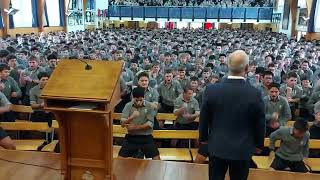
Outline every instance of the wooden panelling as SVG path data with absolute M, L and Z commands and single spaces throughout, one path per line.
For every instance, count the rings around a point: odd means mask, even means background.
M 307 35 L 305 36 L 307 40 L 320 40 L 320 33 L 307 33 Z

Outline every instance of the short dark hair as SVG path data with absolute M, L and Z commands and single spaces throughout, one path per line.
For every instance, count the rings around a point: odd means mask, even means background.
M 170 52 L 166 52 L 165 51 L 164 56 L 171 56 Z
M 10 70 L 10 68 L 7 64 L 1 63 L 0 66 L 0 72 L 4 71 L 5 70 Z
M 209 67 L 205 67 L 203 70 L 203 72 L 210 72 L 211 69 Z
M 277 88 L 279 90 L 280 88 L 280 84 L 276 83 L 272 82 L 274 83 L 272 83 L 268 86 L 268 90 L 270 90 L 272 88 Z
M 262 77 L 264 77 L 268 75 L 271 75 L 273 78 L 274 76 L 273 72 L 269 71 L 264 71 L 262 75 Z
M 289 72 L 287 76 L 288 80 L 290 78 L 298 78 L 298 77 L 297 73 L 293 72 Z
M 183 92 L 186 93 L 190 90 L 192 90 L 193 91 L 190 85 L 188 85 L 183 88 Z
M 165 70 L 165 74 L 172 73 L 173 73 L 173 69 L 169 68 Z
M 308 75 L 302 74 L 304 75 L 301 75 L 300 79 L 301 81 L 306 80 L 310 80 L 310 77 Z
M 28 60 L 29 61 L 34 61 L 39 62 L 39 61 L 38 57 L 34 56 L 30 56 Z
M 7 62 L 12 59 L 16 59 L 16 56 L 13 54 L 9 54 L 6 58 Z
M 145 93 L 145 89 L 144 88 L 137 86 L 139 87 L 134 88 L 132 91 L 132 95 L 135 99 L 136 98 L 144 97 Z
M 300 67 L 296 64 L 292 64 L 290 68 L 290 70 L 300 69 L 298 68 Z
M 301 65 L 304 63 L 308 63 L 306 64 L 310 65 L 310 62 L 304 59 L 301 63 Z
M 249 64 L 249 66 L 257 66 L 257 61 L 251 61 Z
M 300 118 L 297 118 L 293 126 L 295 130 L 296 129 L 300 131 L 304 132 L 308 131 L 309 127 L 307 120 L 304 119 L 304 118 L 298 117 Z
M 9 55 L 11 53 L 9 51 L 5 50 L 0 50 L 0 58 L 3 58 Z
M 221 54 L 220 53 L 219 58 L 223 56 L 224 57 L 226 57 L 226 54 Z
M 152 64 L 152 67 L 157 66 L 161 65 L 160 64 L 158 61 L 154 61 Z
M 199 81 L 199 78 L 195 76 L 193 77 L 192 78 L 191 76 L 190 81 Z
M 137 59 L 132 59 L 131 62 L 131 64 L 136 63 L 134 64 L 139 64 Z
M 48 55 L 47 59 L 48 61 L 52 59 L 57 59 L 57 57 L 56 53 L 51 53 L 53 54 Z
M 276 67 L 274 63 L 270 63 L 269 65 L 268 63 L 268 68 L 271 67 Z
M 48 77 L 49 79 L 50 75 L 46 72 L 40 72 L 37 76 L 39 80 L 44 77 Z
M 138 77 L 137 75 L 138 80 L 142 77 L 147 77 L 149 80 L 149 76 L 147 72 L 143 71 L 144 72 L 139 73 Z
M 186 71 L 186 68 L 184 66 L 180 66 L 178 69 L 178 71 Z

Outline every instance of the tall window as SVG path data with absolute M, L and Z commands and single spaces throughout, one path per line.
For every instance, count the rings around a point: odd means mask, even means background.
M 2 15 L 0 11 L 0 28 L 1 28 L 5 27 L 3 25 Z
M 60 26 L 60 13 L 59 0 L 46 0 L 47 12 L 48 16 L 48 20 L 49 22 L 48 21 L 49 26 Z
M 32 9 L 31 0 L 11 0 L 12 8 L 13 8 L 20 10 L 14 15 L 13 16 L 14 23 L 15 27 L 32 27 L 32 18 L 33 20 Z
M 315 12 L 315 16 L 314 20 L 315 24 L 315 30 L 316 32 L 320 32 L 320 22 L 319 24 L 320 18 L 320 4 L 318 1 L 317 4 Z M 320 0 L 317 0 L 319 1 L 320 1 Z

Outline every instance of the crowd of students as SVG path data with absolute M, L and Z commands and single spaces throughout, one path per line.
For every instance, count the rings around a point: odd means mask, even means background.
M 109 2 L 110 5 L 120 5 L 141 6 L 202 6 L 221 7 L 270 7 L 274 6 L 271 4 L 273 4 L 271 0 L 114 0 Z
M 159 159 L 159 152 L 152 139 L 152 129 L 159 129 L 198 130 L 198 123 L 194 121 L 199 117 L 203 93 L 207 85 L 218 83 L 228 76 L 228 56 L 236 50 L 242 49 L 249 55 L 250 59 L 249 69 L 245 81 L 260 90 L 265 103 L 265 107 L 267 131 L 266 136 L 271 138 L 270 150 L 274 150 L 274 141 L 280 139 L 287 143 L 287 147 L 283 147 L 277 152 L 275 169 L 282 169 L 285 163 L 289 164 L 307 155 L 309 138 L 314 139 L 320 139 L 320 42 L 288 39 L 286 35 L 267 31 L 179 29 L 171 30 L 160 29 L 148 30 L 109 29 L 104 30 L 73 32 L 68 33 L 60 32 L 36 35 L 18 34 L 14 38 L 9 36 L 0 39 L 0 82 L 1 121 L 15 121 L 15 114 L 10 111 L 10 104 L 17 104 L 30 105 L 35 110 L 31 117 L 31 121 L 43 121 L 50 122 L 53 118 L 52 114 L 43 111 L 43 101 L 40 97 L 41 92 L 53 71 L 61 59 L 80 59 L 110 61 L 123 61 L 124 63 L 120 79 L 122 101 L 117 106 L 115 111 L 122 113 L 121 125 L 129 130 L 119 155 L 123 157 L 134 156 L 138 151 L 142 151 L 146 157 Z M 158 113 L 174 113 L 178 117 L 173 126 L 167 126 L 155 118 Z M 289 120 L 301 119 L 291 128 L 284 128 Z M 205 147 L 200 148 L 199 153 L 206 157 Z M 314 121 L 309 133 L 309 128 L 306 121 Z M 1 139 L 6 138 L 6 134 L 1 130 Z M 319 157 L 319 152 L 314 152 L 313 157 Z M 299 167 L 293 171 L 305 171 Z M 171 146 L 178 146 L 175 142 Z M 297 143 L 300 138 L 302 143 Z

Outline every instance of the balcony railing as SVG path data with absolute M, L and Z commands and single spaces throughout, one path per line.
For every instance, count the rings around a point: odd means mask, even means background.
M 232 21 L 237 19 L 245 21 L 250 20 L 255 20 L 258 22 L 262 20 L 272 21 L 273 12 L 273 8 L 269 7 L 237 7 L 231 8 L 209 7 L 175 7 L 153 6 L 109 6 L 108 14 L 108 18 L 120 18 L 118 19 L 128 18 L 132 20 L 136 18 L 141 18 L 143 19 L 152 18 L 156 20 L 159 19 L 168 19 L 166 20 L 175 19 L 180 19 L 181 21 L 184 19 L 191 19 L 194 21 L 195 19 L 208 20 L 214 19 L 219 21 L 225 19 L 231 20 Z

